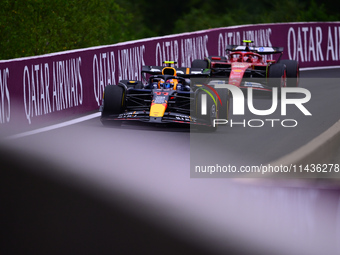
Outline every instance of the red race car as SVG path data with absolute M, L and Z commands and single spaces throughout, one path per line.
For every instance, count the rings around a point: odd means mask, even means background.
M 259 90 L 271 91 L 273 87 L 297 87 L 299 80 L 299 63 L 294 60 L 281 60 L 283 52 L 283 47 L 253 46 L 248 45 L 254 41 L 244 40 L 245 45 L 241 46 L 237 45 L 228 45 L 226 51 L 226 56 L 210 56 L 203 59 L 197 59 L 192 62 L 192 68 L 199 68 L 210 69 L 210 77 L 229 78 L 228 83 L 243 88 L 248 88 L 250 87 Z M 266 55 L 271 55 L 273 54 L 280 54 L 277 60 L 267 60 Z

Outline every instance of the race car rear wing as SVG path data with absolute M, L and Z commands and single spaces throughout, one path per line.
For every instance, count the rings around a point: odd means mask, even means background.
M 201 68 L 189 68 L 181 67 L 177 67 L 175 68 L 177 75 L 177 76 L 187 78 L 192 77 L 203 76 L 205 77 L 210 75 L 210 70 L 206 70 Z M 153 75 L 158 75 L 162 74 L 163 67 L 164 68 L 166 67 L 162 66 L 142 66 L 142 74 L 145 73 Z
M 284 48 L 282 47 L 278 47 L 260 46 L 251 46 L 245 45 L 247 46 L 233 45 L 228 45 L 226 49 L 226 51 L 247 51 L 254 52 L 260 54 L 266 55 L 267 54 L 272 54 L 283 53 Z

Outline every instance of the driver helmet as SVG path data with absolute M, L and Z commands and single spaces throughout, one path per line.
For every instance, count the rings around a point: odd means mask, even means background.
M 178 83 L 177 79 L 170 79 L 165 82 L 162 78 L 159 82 L 161 88 L 162 87 L 167 89 L 171 88 L 175 88 L 173 87 L 178 84 Z

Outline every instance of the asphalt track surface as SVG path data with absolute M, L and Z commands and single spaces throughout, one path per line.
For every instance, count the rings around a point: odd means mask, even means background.
M 176 128 L 133 124 L 125 124 L 121 127 L 103 127 L 98 118 L 50 131 L 8 140 L 2 139 L 2 159 L 1 198 L 3 206 L 1 221 L 3 237 L 0 254 L 76 254 L 149 253 L 175 254 L 340 254 L 340 188 L 329 179 L 274 179 L 190 178 L 190 166 L 208 164 L 256 165 L 268 163 L 295 150 L 323 132 L 340 119 L 340 85 L 335 78 L 339 78 L 339 69 L 301 72 L 301 86 L 312 92 L 312 100 L 305 105 L 313 116 L 305 116 L 295 108 L 288 108 L 287 118 L 298 119 L 298 126 L 294 128 L 274 127 L 249 128 L 240 126 L 220 128 L 216 133 L 204 134 Z M 254 105 L 265 110 L 271 106 L 267 95 L 257 95 Z M 279 109 L 272 117 L 282 119 Z M 248 113 L 244 118 L 254 118 Z M 230 116 L 238 120 L 240 116 Z
M 338 99 L 339 93 L 339 69 L 332 70 L 317 70 L 301 72 L 300 87 L 308 89 L 311 93 L 311 100 L 303 106 L 313 115 L 307 117 L 294 105 L 287 105 L 287 115 L 281 115 L 280 100 L 276 111 L 269 116 L 257 116 L 246 110 L 245 116 L 230 116 L 229 123 L 233 120 L 236 125 L 222 125 L 217 132 L 208 134 L 197 133 L 193 132 L 190 134 L 191 172 L 195 166 L 228 165 L 240 167 L 241 166 L 260 166 L 278 159 L 281 157 L 294 151 L 308 142 L 326 130 L 340 119 L 340 113 L 339 109 L 340 103 Z M 254 97 L 254 107 L 257 109 L 269 109 L 272 103 L 270 94 L 264 93 L 256 93 Z M 282 127 L 281 121 L 290 119 L 297 120 L 297 126 L 293 127 Z M 193 176 L 200 177 L 232 177 L 227 174 L 215 175 L 201 174 L 193 174 Z M 253 121 L 248 124 L 248 120 L 258 120 L 260 118 L 264 122 L 263 127 L 251 127 L 250 125 L 257 126 L 263 125 L 259 121 Z M 305 96 L 300 94 L 291 94 L 286 97 L 293 98 L 300 98 Z M 283 125 L 296 125 L 290 121 L 286 121 Z M 273 123 L 265 119 L 276 119 Z M 241 174 L 236 177 L 246 177 Z

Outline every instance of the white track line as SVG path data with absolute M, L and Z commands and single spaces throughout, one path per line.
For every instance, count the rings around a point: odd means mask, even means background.
M 325 66 L 323 67 L 314 67 L 300 68 L 300 71 L 304 71 L 317 70 L 322 70 L 331 69 L 335 69 L 340 68 L 340 66 Z
M 305 163 L 300 161 L 305 160 L 310 155 L 315 155 L 313 158 L 322 157 L 314 154 L 318 152 L 319 147 L 320 148 L 326 143 L 336 142 L 333 138 L 337 137 L 340 131 L 340 120 L 339 120 L 325 131 L 304 145 L 292 152 L 270 163 L 272 165 L 299 165 Z M 331 152 L 322 151 L 318 153 L 321 154 L 322 153 L 326 154 L 325 156 L 329 155 Z M 339 138 L 336 139 L 339 140 Z
M 102 114 L 99 112 L 97 113 L 91 114 L 86 116 L 75 119 L 68 121 L 45 127 L 34 130 L 21 133 L 14 135 L 9 136 L 3 139 L 8 140 L 16 139 L 28 136 L 33 135 L 40 133 L 49 131 L 60 128 L 68 126 L 82 122 L 95 118 L 99 117 Z

